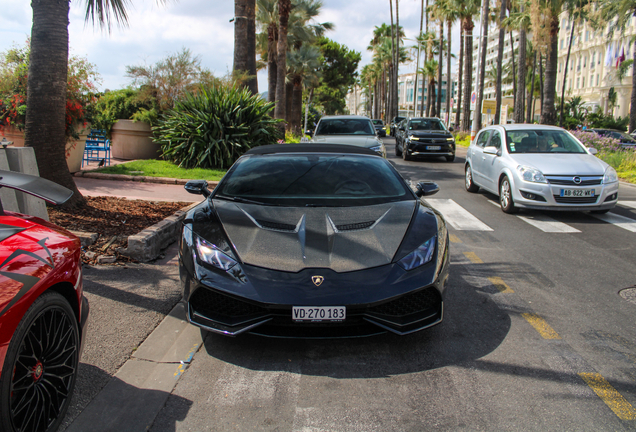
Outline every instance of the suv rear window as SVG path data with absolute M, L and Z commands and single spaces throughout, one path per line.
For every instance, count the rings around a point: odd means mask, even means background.
M 375 135 L 375 130 L 370 120 L 366 119 L 321 119 L 316 130 L 316 135 Z

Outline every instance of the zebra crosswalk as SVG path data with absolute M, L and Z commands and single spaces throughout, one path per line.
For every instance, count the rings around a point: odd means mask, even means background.
M 430 198 L 425 200 L 443 215 L 449 225 L 456 230 L 473 231 L 493 231 L 493 229 L 466 209 L 452 199 L 434 199 Z M 515 216 L 520 220 L 546 233 L 581 233 L 580 230 L 543 214 L 522 214 Z M 608 223 L 625 230 L 636 233 L 636 220 L 612 212 L 604 214 L 593 214 L 593 216 L 604 222 Z M 619 205 L 624 207 L 636 209 L 636 201 L 619 201 Z M 488 201 L 493 204 L 499 207 L 498 203 L 494 201 Z

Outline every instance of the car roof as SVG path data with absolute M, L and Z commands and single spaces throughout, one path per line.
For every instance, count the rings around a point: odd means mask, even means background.
M 349 119 L 356 119 L 371 120 L 369 117 L 357 115 L 324 115 L 326 116 L 322 116 L 320 120 L 327 119 L 344 119 L 342 120 Z
M 365 147 L 340 144 L 323 144 L 308 143 L 304 144 L 278 144 L 259 146 L 253 148 L 244 154 L 249 155 L 259 155 L 283 153 L 328 153 L 351 154 L 370 155 L 380 157 L 378 153 Z
M 535 124 L 522 123 L 518 124 L 507 124 L 491 125 L 483 129 L 488 129 L 500 127 L 507 131 L 524 130 L 566 130 L 562 128 L 557 126 Z

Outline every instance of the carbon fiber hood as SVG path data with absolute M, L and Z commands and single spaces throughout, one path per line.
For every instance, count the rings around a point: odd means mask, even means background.
M 350 272 L 385 265 L 391 262 L 400 245 L 412 218 L 416 201 L 408 201 L 361 207 L 276 207 L 237 203 L 214 199 L 215 209 L 232 244 L 243 262 L 252 265 L 280 271 L 297 272 L 305 268 L 329 268 L 337 272 Z

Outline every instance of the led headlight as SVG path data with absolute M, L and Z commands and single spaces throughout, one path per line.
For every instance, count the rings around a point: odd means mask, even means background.
M 613 183 L 618 181 L 618 178 L 617 173 L 615 169 L 609 166 L 605 172 L 603 179 L 603 184 Z
M 412 135 L 408 136 L 409 141 L 410 140 L 413 140 L 418 141 L 419 139 L 419 138 Z
M 544 176 L 542 172 L 532 167 L 518 165 L 517 170 L 523 180 L 529 182 L 544 183 L 548 183 Z
M 435 250 L 436 240 L 436 235 L 422 244 L 416 249 L 412 252 L 401 259 L 398 263 L 404 270 L 410 270 L 418 267 L 430 262 L 433 256 Z
M 378 153 L 382 153 L 382 146 L 373 146 L 375 147 L 371 147 L 370 149 Z
M 196 248 L 198 257 L 206 263 L 223 270 L 228 271 L 238 264 L 235 260 L 226 254 L 214 245 L 209 243 L 196 235 Z

